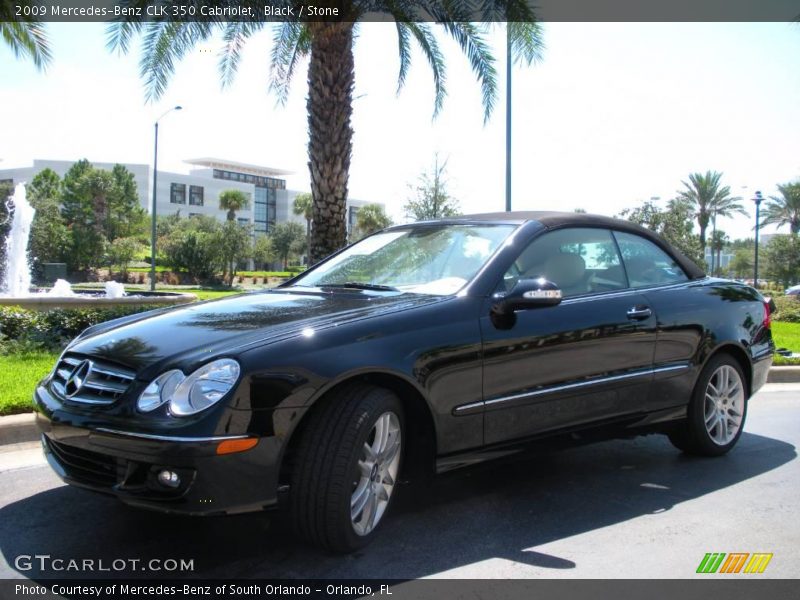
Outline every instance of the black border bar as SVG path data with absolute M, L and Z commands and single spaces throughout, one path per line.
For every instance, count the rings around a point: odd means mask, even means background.
M 378 0 L 311 0 L 307 1 L 289 0 L 0 0 L 0 20 L 35 20 L 43 22 L 109 22 L 122 20 L 137 22 L 160 21 L 195 22 L 232 22 L 337 21 L 384 22 L 393 20 L 390 14 L 380 11 L 380 7 L 392 3 Z M 791 22 L 800 19 L 800 0 L 525 0 L 527 7 L 525 14 L 535 14 L 537 21 L 548 22 Z M 457 6 L 459 20 L 478 22 L 501 22 L 505 21 L 504 0 L 458 0 L 455 5 L 450 0 L 392 0 L 395 5 L 402 4 L 404 13 L 412 20 L 421 22 L 438 20 L 433 15 L 447 14 L 442 5 Z

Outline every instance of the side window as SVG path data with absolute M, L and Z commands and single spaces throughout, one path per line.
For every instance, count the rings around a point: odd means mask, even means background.
M 613 232 L 620 249 L 631 288 L 683 282 L 689 279 L 680 266 L 666 252 L 650 241 L 637 235 L 623 232 Z
M 508 292 L 520 278 L 537 278 L 542 277 L 556 284 L 561 290 L 564 297 L 622 289 L 628 286 L 615 243 L 610 231 L 604 229 L 586 228 L 569 228 L 546 233 L 533 240 L 521 253 L 504 277 L 504 286 Z

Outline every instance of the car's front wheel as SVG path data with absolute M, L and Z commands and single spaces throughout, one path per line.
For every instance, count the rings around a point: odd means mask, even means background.
M 333 552 L 351 552 L 369 543 L 382 520 L 394 495 L 400 470 L 403 445 L 403 405 L 394 393 L 383 388 L 362 384 L 354 384 L 338 389 L 314 412 L 301 440 L 294 466 L 290 494 L 290 507 L 295 527 L 306 539 Z
M 721 354 L 711 359 L 701 373 L 688 408 L 687 419 L 669 433 L 669 438 L 676 447 L 690 454 L 706 456 L 720 456 L 734 447 L 742 433 L 747 410 L 747 396 L 746 381 L 739 364 L 731 355 Z

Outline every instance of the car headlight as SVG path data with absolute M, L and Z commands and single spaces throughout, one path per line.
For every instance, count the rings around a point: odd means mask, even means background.
M 212 406 L 233 388 L 240 375 L 240 365 L 233 359 L 220 359 L 206 364 L 187 376 L 180 371 L 174 370 L 163 373 L 157 378 L 142 392 L 137 403 L 138 408 L 145 412 L 151 411 L 168 402 L 170 413 L 177 416 L 185 416 L 195 414 Z
M 137 402 L 137 408 L 143 412 L 151 412 L 170 400 L 176 389 L 181 382 L 185 380 L 185 375 L 180 370 L 170 370 L 160 375 L 147 386 L 140 396 Z

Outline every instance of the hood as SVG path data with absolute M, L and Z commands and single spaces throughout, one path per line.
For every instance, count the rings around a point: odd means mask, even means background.
M 136 315 L 135 319 L 125 318 L 118 324 L 100 325 L 87 331 L 68 347 L 68 351 L 104 359 L 140 371 L 153 365 L 160 369 L 167 362 L 174 366 L 213 358 L 218 355 L 235 353 L 250 347 L 272 343 L 297 335 L 305 328 L 318 329 L 343 324 L 377 315 L 442 301 L 448 297 L 393 293 L 380 293 L 357 291 L 324 291 L 312 288 L 302 291 L 294 289 L 250 293 L 202 303 L 187 305 L 166 311 Z

